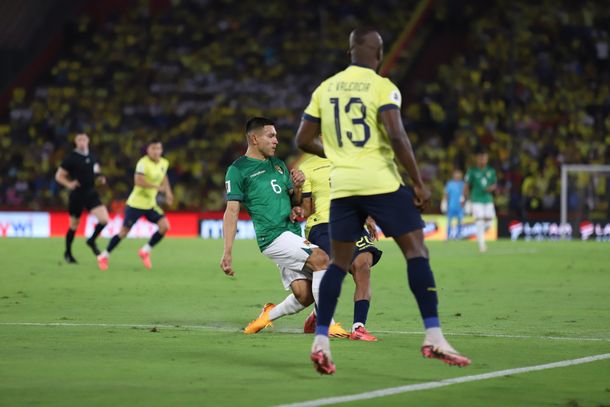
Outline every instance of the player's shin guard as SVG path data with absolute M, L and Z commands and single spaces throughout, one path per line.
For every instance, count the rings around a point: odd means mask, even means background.
M 408 259 L 408 265 L 407 270 L 409 286 L 416 299 L 425 328 L 440 327 L 437 308 L 438 302 L 436 288 L 433 274 L 429 264 L 429 259 L 422 257 Z
M 164 234 L 162 234 L 157 231 L 151 237 L 148 243 L 148 245 L 152 248 L 162 240 L 164 236 Z
M 290 294 L 284 301 L 274 307 L 269 313 L 269 319 L 272 321 L 286 315 L 294 314 L 299 312 L 305 308 L 297 299 L 294 294 Z
M 72 253 L 71 251 L 72 245 L 75 235 L 76 230 L 69 228 L 66 234 L 66 239 L 65 244 L 66 242 L 66 247 L 65 249 L 67 254 L 71 254 Z
M 317 321 L 316 334 L 327 336 L 329 327 L 334 313 L 341 290 L 341 285 L 347 273 L 335 264 L 331 264 L 323 277 L 320 285 Z

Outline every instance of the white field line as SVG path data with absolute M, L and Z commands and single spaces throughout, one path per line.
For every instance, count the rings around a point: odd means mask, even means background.
M 206 330 L 220 332 L 239 332 L 242 328 L 226 326 L 206 325 L 181 325 L 157 324 L 153 323 L 147 324 L 135 323 L 131 324 L 127 323 L 81 323 L 59 322 L 0 322 L 0 326 L 24 326 L 47 327 L 87 327 L 110 328 L 134 328 L 149 329 L 153 327 L 174 330 L 183 330 L 187 329 Z M 520 339 L 548 340 L 583 341 L 610 342 L 610 338 L 584 337 L 539 336 L 531 335 L 515 335 L 495 333 L 467 332 L 465 333 L 445 333 L 446 336 L 490 337 L 495 338 Z M 423 335 L 423 331 L 403 331 L 381 330 L 371 330 L 372 333 L 411 335 Z M 285 333 L 301 333 L 301 329 L 282 328 L 278 329 L 274 329 L 274 332 Z
M 313 407 L 371 399 L 410 392 L 422 390 L 426 390 L 458 384 L 479 381 L 501 377 L 550 369 L 567 367 L 577 365 L 603 360 L 610 359 L 610 353 L 606 353 L 592 356 L 533 366 L 509 369 L 469 376 L 464 376 L 456 378 L 388 388 L 367 392 L 343 396 L 332 397 L 294 403 L 280 405 L 276 407 Z

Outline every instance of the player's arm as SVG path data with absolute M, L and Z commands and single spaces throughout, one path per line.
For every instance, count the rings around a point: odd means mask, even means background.
M 306 108 L 298 130 L 296 136 L 295 140 L 297 147 L 306 152 L 317 155 L 323 158 L 326 158 L 321 140 L 317 137 L 321 134 L 321 122 L 320 95 L 323 84 L 321 84 L 313 93 L 309 104 Z
M 492 192 L 496 191 L 497 187 L 497 178 L 494 170 L 492 179 L 493 181 L 486 189 L 487 192 Z
M 173 194 L 169 180 L 168 176 L 166 174 L 162 182 L 160 191 L 162 191 L 165 195 L 166 202 L 169 207 L 173 204 L 173 198 L 174 200 Z
M 431 195 L 430 191 L 425 185 L 422 179 L 409 138 L 404 128 L 399 108 L 385 109 L 380 114 L 380 118 L 386 129 L 394 151 L 399 162 L 403 165 L 414 184 L 414 189 L 416 196 L 416 205 L 421 209 L 429 200 Z
M 95 176 L 98 183 L 103 185 L 106 184 L 106 179 L 104 175 L 102 173 L 100 164 L 96 162 L 94 165 L 93 170 Z
M 227 201 L 227 205 L 223 217 L 223 235 L 224 245 L 223 256 L 220 265 L 225 274 L 232 277 L 235 274 L 232 268 L 232 251 L 237 229 L 237 224 L 240 206 L 240 201 Z
M 464 179 L 464 184 L 463 193 L 464 201 L 468 201 L 470 197 L 470 170 L 468 170 Z
M 308 193 L 303 195 L 303 198 L 301 203 L 301 207 L 303 211 L 302 217 L 307 218 L 310 216 L 315 212 L 313 200 L 311 194 L 312 193 Z
M 134 184 L 137 186 L 144 188 L 151 189 L 155 189 L 159 191 L 163 190 L 162 189 L 162 183 L 161 186 L 157 186 L 147 181 L 144 174 L 142 173 L 136 172 L 134 175 Z
M 320 121 L 316 122 L 304 117 L 301 121 L 299 128 L 296 135 L 296 144 L 298 148 L 305 152 L 317 155 L 323 158 L 326 158 L 323 146 L 318 136 L 321 134 Z
M 56 172 L 55 177 L 56 182 L 68 189 L 73 190 L 80 186 L 78 180 L 74 180 L 70 179 L 68 171 L 60 166 Z

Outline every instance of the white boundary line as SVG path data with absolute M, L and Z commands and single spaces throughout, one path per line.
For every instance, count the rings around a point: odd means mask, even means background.
M 592 356 L 527 367 L 509 369 L 481 374 L 423 383 L 389 388 L 350 395 L 333 397 L 294 403 L 278 405 L 277 407 L 313 407 L 371 399 L 421 390 L 426 390 L 458 384 L 485 380 L 505 376 L 544 370 L 549 369 L 566 367 L 608 359 L 610 359 L 610 353 L 606 353 Z
M 181 325 L 157 324 L 153 323 L 147 324 L 135 323 L 131 324 L 127 323 L 81 323 L 59 322 L 0 322 L 0 326 L 23 326 L 46 327 L 89 327 L 112 328 L 137 328 L 146 329 L 155 327 L 164 329 L 179 330 L 192 329 L 207 330 L 219 332 L 238 332 L 242 329 L 238 327 L 207 325 Z M 610 342 L 610 338 L 586 337 L 537 336 L 533 335 L 513 335 L 497 333 L 465 332 L 467 333 L 445 333 L 446 336 L 490 337 L 495 338 L 518 339 L 581 341 Z M 372 330 L 373 333 L 409 335 L 424 335 L 423 331 L 403 331 L 381 330 Z M 302 333 L 300 329 L 283 328 L 279 329 L 274 329 L 274 332 L 283 333 Z

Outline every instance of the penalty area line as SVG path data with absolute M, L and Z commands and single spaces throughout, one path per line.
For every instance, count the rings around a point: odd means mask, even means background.
M 466 376 L 443 380 L 388 388 L 367 392 L 349 395 L 325 398 L 301 402 L 279 405 L 275 407 L 313 407 L 343 403 L 355 401 L 366 400 L 394 395 L 416 391 L 433 389 L 458 384 L 486 380 L 510 375 L 514 375 L 550 369 L 567 367 L 604 360 L 610 359 L 610 353 L 605 353 L 581 358 L 525 367 L 508 369 L 476 375 Z

